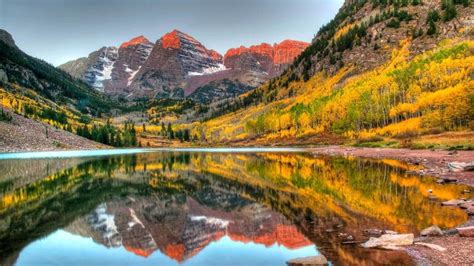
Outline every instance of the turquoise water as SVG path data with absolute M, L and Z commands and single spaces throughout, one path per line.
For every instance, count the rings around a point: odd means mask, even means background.
M 277 244 L 267 247 L 261 244 L 245 243 L 234 241 L 228 237 L 224 237 L 218 241 L 212 243 L 191 259 L 180 263 L 170 258 L 159 251 L 156 252 L 147 257 L 138 256 L 128 251 L 124 247 L 108 248 L 93 242 L 91 238 L 86 238 L 75 235 L 62 230 L 58 230 L 46 238 L 36 241 L 25 248 L 17 261 L 17 266 L 26 265 L 35 265 L 39 261 L 45 262 L 49 265 L 67 265 L 71 266 L 96 265 L 186 265 L 192 266 L 205 265 L 266 265 L 270 266 L 277 265 L 281 265 L 285 261 L 292 258 L 315 255 L 319 254 L 315 246 L 311 245 L 298 249 L 292 250 Z
M 7 153 L 0 153 L 0 160 L 13 159 L 30 159 L 53 158 L 66 158 L 89 157 L 120 155 L 144 153 L 157 152 L 169 152 L 173 151 L 178 152 L 195 152 L 218 153 L 249 153 L 272 152 L 302 152 L 307 150 L 303 148 L 152 148 L 148 149 L 114 149 L 92 150 L 62 151 L 29 152 Z

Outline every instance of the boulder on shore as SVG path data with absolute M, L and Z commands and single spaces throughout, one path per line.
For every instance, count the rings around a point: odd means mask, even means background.
M 457 206 L 464 203 L 466 201 L 462 200 L 454 199 L 453 200 L 445 201 L 441 203 L 444 206 Z
M 463 162 L 449 162 L 448 165 L 449 170 L 453 172 L 462 171 L 474 171 L 474 162 L 465 163 Z
M 474 237 L 474 226 L 469 226 L 471 227 L 465 227 L 457 228 L 459 235 L 463 237 Z
M 412 234 L 400 234 L 396 235 L 390 234 L 385 234 L 378 238 L 372 237 L 366 242 L 360 245 L 365 248 L 373 248 L 396 249 L 400 249 L 399 246 L 402 246 L 409 245 L 413 244 L 414 239 L 414 235 Z
M 420 233 L 421 236 L 439 236 L 443 235 L 443 232 L 438 226 L 434 225 L 433 226 L 423 229 Z

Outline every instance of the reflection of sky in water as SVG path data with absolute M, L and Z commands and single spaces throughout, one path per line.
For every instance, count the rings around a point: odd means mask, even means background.
M 16 265 L 63 265 L 72 266 L 77 265 L 81 266 L 86 265 L 202 265 L 224 265 L 228 266 L 237 265 L 285 265 L 286 261 L 293 258 L 318 255 L 319 253 L 314 245 L 309 246 L 294 250 L 291 250 L 279 245 L 275 244 L 269 247 L 260 244 L 235 242 L 226 236 L 216 242 L 211 243 L 195 256 L 180 264 L 164 255 L 158 250 L 147 258 L 138 256 L 126 250 L 122 247 L 118 248 L 108 248 L 94 242 L 90 238 L 86 238 L 72 234 L 63 230 L 59 230 L 43 239 L 38 240 L 32 243 L 25 248 L 18 259 Z

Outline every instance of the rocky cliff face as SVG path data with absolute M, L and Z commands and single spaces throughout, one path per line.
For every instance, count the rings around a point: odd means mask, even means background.
M 228 50 L 224 57 L 224 65 L 228 68 L 249 71 L 263 72 L 270 77 L 274 77 L 280 75 L 285 68 L 310 44 L 304 42 L 289 40 L 285 40 L 280 43 L 272 45 L 265 43 L 258 45 L 250 46 L 249 48 L 242 46 L 238 48 L 233 48 Z
M 103 47 L 96 51 L 92 52 L 89 56 L 68 62 L 58 67 L 75 77 L 83 80 L 88 84 L 98 90 L 103 91 L 109 94 L 123 94 L 130 85 L 135 75 L 149 56 L 154 45 L 142 35 L 123 43 L 119 48 L 115 47 Z
M 288 66 L 309 44 L 297 41 L 287 40 L 273 46 L 265 43 L 248 48 L 244 47 L 230 49 L 224 57 L 214 50 L 208 49 L 193 37 L 177 30 L 166 34 L 154 44 L 144 37 L 140 36 L 122 44 L 118 49 L 114 47 L 103 48 L 90 54 L 87 58 L 81 58 L 59 66 L 75 77 L 82 79 L 92 86 L 110 95 L 125 97 L 129 99 L 143 98 L 182 98 L 190 95 L 200 87 L 200 96 L 193 98 L 202 99 L 206 102 L 218 100 L 231 95 L 237 95 L 256 87 L 269 79 L 282 73 Z
M 196 76 L 214 73 L 223 69 L 222 60 L 222 56 L 216 52 L 205 48 L 202 44 L 192 37 L 179 31 L 175 30 L 167 34 L 157 41 L 150 56 L 135 78 L 132 85 L 134 96 L 146 96 L 150 98 L 179 97 L 184 97 L 185 79 L 189 76 Z
M 4 30 L 0 29 L 0 41 L 2 41 L 8 45 L 12 47 L 17 48 L 17 47 L 13 38 L 11 35 L 11 34 Z
M 134 78 L 148 58 L 153 48 L 153 44 L 143 36 L 139 36 L 130 40 L 130 41 L 123 43 L 118 50 L 118 56 L 111 73 L 110 79 L 105 82 L 105 92 L 112 95 L 117 94 L 128 94 L 129 92 L 128 88 L 133 82 Z
M 102 48 L 89 54 L 89 56 L 85 58 L 82 58 L 68 62 L 58 67 L 69 73 L 74 77 L 79 78 L 83 80 L 89 85 L 95 88 L 100 91 L 104 91 L 104 83 L 111 79 L 112 70 L 116 61 L 118 57 L 118 51 L 116 47 L 102 47 Z

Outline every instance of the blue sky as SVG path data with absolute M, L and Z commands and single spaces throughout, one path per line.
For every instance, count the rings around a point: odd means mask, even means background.
M 0 0 L 0 28 L 7 30 L 12 34 L 18 46 L 26 52 L 56 65 L 81 57 L 103 46 L 117 45 L 139 35 L 143 35 L 154 42 L 167 32 L 178 29 L 191 35 L 200 41 L 208 48 L 214 49 L 223 54 L 227 49 L 243 45 L 247 46 L 263 42 L 274 43 L 286 39 L 310 41 L 319 28 L 333 18 L 339 8 L 343 5 L 343 0 Z

